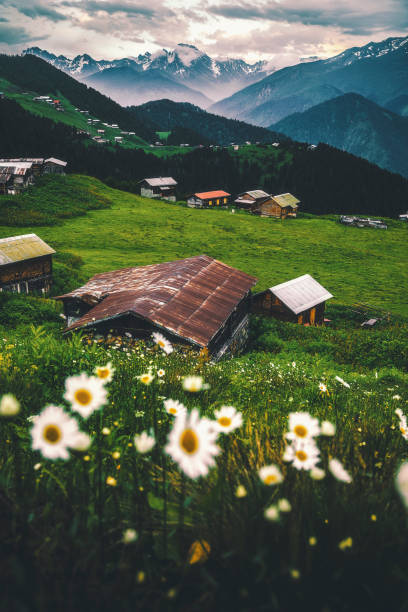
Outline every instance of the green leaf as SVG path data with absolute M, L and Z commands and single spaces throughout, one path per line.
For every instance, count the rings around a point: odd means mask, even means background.
M 147 496 L 149 505 L 152 509 L 160 511 L 162 511 L 164 507 L 164 501 L 160 498 L 156 497 L 152 492 L 149 492 Z

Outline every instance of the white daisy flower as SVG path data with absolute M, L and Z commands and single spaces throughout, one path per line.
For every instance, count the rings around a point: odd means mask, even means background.
M 220 448 L 215 444 L 218 433 L 214 428 L 213 422 L 205 418 L 200 418 L 198 410 L 193 409 L 190 414 L 183 412 L 178 415 L 175 420 L 174 425 L 168 436 L 168 442 L 165 448 L 166 453 L 170 455 L 184 473 L 191 478 L 196 478 L 200 476 L 206 476 L 209 470 L 215 463 L 214 457 L 219 454 Z
M 63 398 L 70 403 L 72 410 L 78 412 L 86 420 L 95 410 L 100 409 L 107 399 L 107 393 L 102 380 L 96 377 L 82 373 L 77 376 L 68 377 L 65 382 L 65 387 L 66 391 Z
M 166 354 L 170 354 L 173 350 L 173 346 L 172 345 L 162 334 L 158 332 L 154 332 L 152 335 L 153 340 Z
M 184 389 L 191 392 L 196 392 L 200 391 L 203 387 L 203 378 L 199 376 L 186 376 L 188 377 L 184 377 L 183 382 L 182 384 Z
M 279 518 L 279 510 L 277 506 L 276 505 L 272 505 L 264 510 L 264 517 L 268 520 L 273 521 L 277 521 Z
M 97 377 L 103 381 L 104 383 L 108 383 L 112 380 L 115 370 L 112 366 L 111 362 L 109 362 L 104 366 L 97 366 L 94 371 Z
M 306 440 L 315 436 L 319 435 L 320 431 L 319 423 L 317 418 L 313 418 L 308 412 L 293 412 L 289 414 L 289 433 L 286 434 L 286 438 L 290 440 L 300 439 L 301 440 Z
M 294 467 L 299 470 L 303 469 L 306 470 L 310 470 L 316 467 L 316 465 L 320 460 L 319 456 L 320 452 L 313 439 L 302 440 L 298 438 L 293 440 L 292 444 L 288 445 L 283 456 L 283 460 L 287 462 L 292 462 L 293 466 Z
M 336 431 L 336 428 L 334 424 L 328 421 L 323 421 L 321 425 L 321 434 L 325 436 L 334 436 Z
M 350 384 L 349 384 L 340 377 L 336 375 L 334 379 L 341 383 L 344 387 L 349 388 L 350 388 Z
M 324 470 L 318 467 L 315 467 L 311 469 L 309 473 L 312 479 L 313 478 L 315 480 L 322 480 L 325 476 L 326 474 Z
M 326 393 L 327 394 L 328 394 L 328 390 L 326 385 L 325 384 L 321 382 L 320 384 L 319 382 L 319 389 L 322 394 Z
M 340 461 L 336 459 L 329 459 L 329 469 L 333 476 L 338 480 L 342 482 L 348 483 L 352 483 L 352 478 L 350 475 L 345 469 Z
M 242 425 L 242 417 L 241 413 L 237 412 L 233 406 L 221 406 L 220 410 L 216 410 L 214 414 L 216 418 L 215 425 L 216 429 L 220 432 L 229 433 Z
M 8 417 L 9 416 L 13 416 L 17 415 L 20 411 L 20 404 L 13 394 L 6 394 L 2 396 L 0 403 L 0 415 Z
M 137 377 L 142 383 L 148 386 L 149 385 L 150 385 L 154 378 L 154 377 L 150 371 L 148 372 L 143 374 Z
M 44 457 L 51 459 L 68 459 L 69 455 L 68 448 L 74 448 L 78 440 L 79 430 L 77 421 L 66 413 L 61 407 L 50 405 L 43 410 L 36 420 L 31 430 L 32 444 L 32 449 L 40 451 Z
M 395 480 L 395 484 L 398 492 L 400 495 L 403 502 L 408 510 L 408 462 L 404 462 L 400 467 L 397 472 Z
M 165 376 L 165 372 L 164 369 L 161 369 L 157 370 L 157 375 L 160 379 L 161 378 Z
M 182 403 L 177 400 L 174 400 L 169 398 L 169 399 L 164 400 L 163 404 L 167 413 L 173 415 L 173 416 L 177 416 L 181 413 L 185 413 L 186 412 L 186 408 Z
M 268 466 L 264 466 L 258 470 L 258 473 L 260 478 L 264 484 L 269 486 L 272 485 L 277 485 L 283 481 L 283 476 L 277 465 L 272 464 Z
M 136 434 L 134 438 L 134 442 L 136 449 L 139 453 L 144 454 L 150 451 L 154 447 L 155 443 L 155 438 L 144 431 L 140 434 Z

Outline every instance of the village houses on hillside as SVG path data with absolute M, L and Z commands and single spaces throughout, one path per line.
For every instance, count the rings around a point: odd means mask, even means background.
M 10 291 L 27 294 L 40 292 L 44 294 L 49 292 L 52 282 L 52 255 L 56 252 L 35 234 L 26 234 L 0 239 L 0 291 Z
M 228 206 L 230 200 L 231 194 L 225 191 L 221 190 L 217 190 L 215 191 L 201 192 L 193 194 L 187 198 L 187 206 L 192 207 L 198 208 L 209 207 Z
M 291 217 L 296 217 L 297 212 L 300 201 L 291 194 L 287 193 L 273 196 L 260 189 L 241 193 L 234 202 L 238 207 L 261 216 L 269 216 L 282 218 Z
M 34 184 L 36 176 L 43 174 L 64 174 L 67 164 L 67 162 L 52 157 L 47 159 L 41 158 L 0 158 L 0 194 L 15 194 L 20 192 L 30 185 Z

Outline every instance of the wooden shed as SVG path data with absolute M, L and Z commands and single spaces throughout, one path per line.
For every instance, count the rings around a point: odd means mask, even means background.
M 237 199 L 235 199 L 234 204 L 238 207 L 253 213 L 257 213 L 261 206 L 261 205 L 267 202 L 271 202 L 271 195 L 260 189 L 247 191 L 238 195 Z
M 296 217 L 297 212 L 300 201 L 296 197 L 289 193 L 286 193 L 278 195 L 272 196 L 270 202 L 266 202 L 262 207 L 262 211 L 260 214 L 263 216 L 270 216 L 282 218 L 291 217 Z
M 195 193 L 188 197 L 187 201 L 187 205 L 190 207 L 202 208 L 205 207 L 211 207 L 228 206 L 231 195 L 223 190 L 214 190 L 216 191 L 201 192 Z
M 44 294 L 49 292 L 52 282 L 52 255 L 56 252 L 35 234 L 25 234 L 27 235 L 16 236 L 0 239 L 0 291 L 12 291 L 20 293 L 34 293 L 41 292 Z
M 65 170 L 68 162 L 51 157 L 44 161 L 44 166 L 43 173 L 65 174 Z
M 250 290 L 258 281 L 253 277 L 205 255 L 201 255 L 180 260 L 153 265 L 123 269 L 94 276 L 84 286 L 57 298 L 63 301 L 68 324 L 67 331 L 90 329 L 103 334 L 112 329 L 119 334 L 129 333 L 136 338 L 148 338 L 153 331 L 161 331 L 173 342 L 191 346 L 200 349 L 205 347 L 216 359 L 229 352 L 236 352 L 245 344 L 249 330 Z
M 325 302 L 333 296 L 309 274 L 307 274 L 275 286 L 253 296 L 251 312 L 271 316 L 284 321 L 296 322 L 300 324 L 319 325 L 324 323 Z
M 139 182 L 141 186 L 141 196 L 156 199 L 164 199 L 170 201 L 176 201 L 175 189 L 178 183 L 171 177 L 157 177 L 155 178 L 146 178 Z

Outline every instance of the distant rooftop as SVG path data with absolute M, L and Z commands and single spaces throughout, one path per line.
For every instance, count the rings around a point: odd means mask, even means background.
M 278 195 L 272 196 L 273 198 L 282 208 L 287 207 L 297 207 L 297 205 L 301 202 L 296 197 L 289 193 L 286 193 Z
M 333 297 L 327 290 L 310 275 L 307 274 L 270 288 L 271 292 L 296 315 L 323 302 Z

